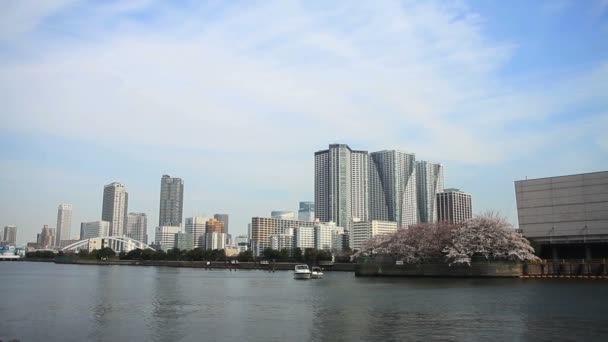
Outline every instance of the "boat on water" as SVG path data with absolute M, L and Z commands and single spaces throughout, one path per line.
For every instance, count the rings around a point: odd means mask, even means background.
M 311 277 L 311 272 L 308 266 L 309 265 L 302 264 L 300 265 L 296 265 L 294 271 L 294 278 L 297 279 L 310 279 Z
M 323 278 L 323 273 L 321 268 L 319 267 L 312 267 L 311 274 L 311 279 L 319 279 Z

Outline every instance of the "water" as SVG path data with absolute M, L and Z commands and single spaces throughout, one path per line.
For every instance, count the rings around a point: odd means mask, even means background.
M 229 271 L 156 267 L 55 265 L 51 263 L 0 262 L 1 285 L 0 290 L 0 340 L 41 341 L 256 341 L 389 341 L 422 340 L 483 341 L 498 340 L 521 341 L 554 341 L 559 340 L 608 341 L 608 280 L 463 279 L 381 278 L 357 278 L 351 273 L 326 273 L 323 280 L 293 280 L 291 272 Z

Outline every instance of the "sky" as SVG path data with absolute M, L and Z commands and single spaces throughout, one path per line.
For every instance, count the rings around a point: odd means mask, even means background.
M 269 216 L 271 210 L 297 210 L 298 201 L 314 200 L 314 153 L 333 143 L 347 143 L 354 149 L 373 151 L 395 149 L 415 153 L 417 159 L 444 163 L 445 187 L 456 187 L 472 194 L 474 212 L 498 211 L 517 226 L 514 180 L 608 170 L 608 0 L 567 1 L 245 1 L 140 1 L 4 0 L 0 4 L 0 225 L 18 225 L 18 245 L 33 241 L 45 223 L 55 228 L 58 204 L 73 204 L 72 236 L 78 236 L 80 223 L 100 220 L 103 186 L 115 181 L 124 183 L 129 193 L 129 211 L 148 213 L 148 233 L 151 240 L 158 221 L 160 178 L 164 174 L 185 179 L 184 217 L 229 213 L 231 234 L 245 233 L 252 216 Z

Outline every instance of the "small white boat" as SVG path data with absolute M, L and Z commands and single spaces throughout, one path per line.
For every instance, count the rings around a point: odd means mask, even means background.
M 319 267 L 312 267 L 311 274 L 311 279 L 319 279 L 323 278 L 323 273 L 321 268 Z
M 310 279 L 311 277 L 311 272 L 307 265 L 303 264 L 299 265 L 296 265 L 294 271 L 294 278 L 297 279 Z

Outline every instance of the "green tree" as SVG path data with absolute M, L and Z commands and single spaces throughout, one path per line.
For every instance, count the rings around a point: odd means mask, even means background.
M 104 247 L 97 251 L 96 252 L 96 259 L 100 260 L 104 259 L 109 259 L 115 257 L 116 255 L 115 251 L 113 250 L 109 247 Z
M 157 250 L 156 250 L 152 256 L 152 260 L 166 260 L 167 258 L 167 253 L 161 249 Z
M 143 260 L 154 260 L 154 259 L 156 252 L 155 250 L 149 249 L 144 249 L 146 250 L 142 250 L 140 254 L 140 258 Z
M 238 254 L 237 259 L 239 262 L 249 262 L 253 261 L 253 255 L 251 251 L 249 250 L 245 251 Z
M 289 259 L 289 250 L 285 248 L 284 248 L 279 251 L 279 260 L 282 261 L 288 261 Z
M 296 261 L 300 262 L 304 261 L 304 257 L 303 254 L 302 249 L 298 247 L 299 248 L 295 248 L 293 252 L 293 256 Z
M 204 251 L 200 248 L 195 248 L 185 253 L 185 257 L 187 260 L 196 261 L 200 261 L 204 260 L 204 255 L 205 257 Z
M 317 259 L 317 250 L 313 248 L 306 248 L 304 252 L 304 260 L 309 263 L 315 263 Z
M 172 248 L 167 251 L 167 260 L 181 260 L 183 252 L 180 249 L 176 248 Z
M 85 259 L 88 258 L 90 253 L 89 252 L 87 249 L 82 249 L 78 251 L 78 257 L 81 258 Z

